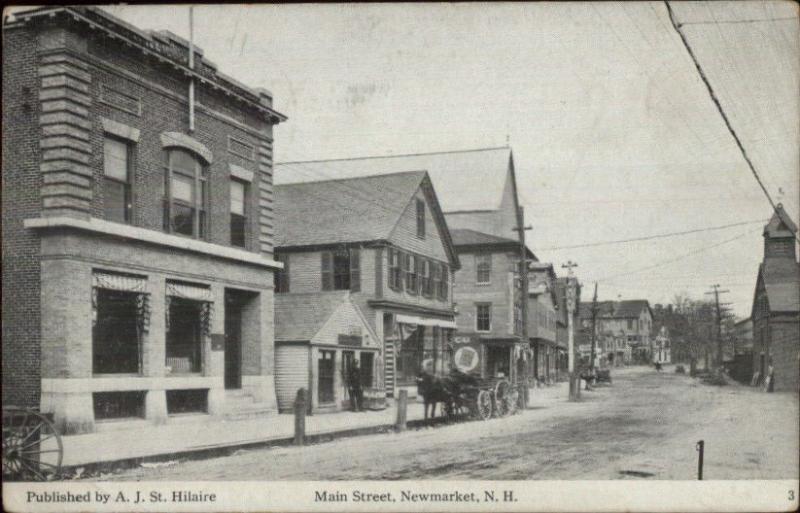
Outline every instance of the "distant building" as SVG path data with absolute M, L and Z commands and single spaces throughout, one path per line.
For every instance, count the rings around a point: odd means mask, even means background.
M 800 268 L 797 261 L 795 235 L 798 229 L 779 204 L 777 210 L 764 229 L 764 258 L 759 267 L 751 315 L 753 335 L 753 372 L 759 374 L 759 381 L 763 380 L 771 366 L 774 371 L 774 385 L 776 390 L 797 390 L 800 383 L 798 376 L 800 365 Z
M 532 377 L 541 382 L 551 382 L 557 380 L 559 359 L 564 357 L 559 355 L 558 334 L 559 305 L 556 293 L 556 277 L 552 264 L 534 262 L 529 266 L 528 333 L 533 354 Z
M 429 176 L 424 170 L 367 177 L 275 185 L 275 255 L 285 268 L 275 275 L 275 295 L 314 294 L 323 295 L 335 291 L 349 291 L 349 300 L 362 312 L 378 339 L 379 352 L 373 367 L 373 386 L 383 388 L 390 397 L 403 388 L 416 395 L 416 379 L 420 371 L 447 368 L 456 325 L 452 289 L 453 277 L 459 261 Z M 321 375 L 327 368 L 323 360 L 330 355 L 336 375 L 347 375 L 352 360 L 373 354 L 355 349 L 352 338 L 343 337 L 327 349 L 333 352 L 311 351 L 312 361 L 303 360 Z M 318 380 L 317 387 L 311 389 L 312 400 L 318 404 L 337 400 L 335 381 Z M 276 362 L 276 380 L 281 380 L 285 372 L 293 372 L 292 360 Z M 349 335 L 348 326 L 342 326 L 338 334 Z
M 624 300 L 622 301 L 601 301 L 596 304 L 597 314 L 595 325 L 597 338 L 600 342 L 597 347 L 601 347 L 607 362 L 614 365 L 636 363 L 648 363 L 653 353 L 653 341 L 651 337 L 653 326 L 653 313 L 647 300 Z M 585 354 L 589 355 L 587 347 L 591 339 L 591 330 L 592 302 L 585 302 L 580 305 L 581 346 Z
M 653 363 L 666 364 L 671 362 L 671 341 L 669 332 L 666 326 L 661 326 L 656 335 L 653 341 L 652 358 Z

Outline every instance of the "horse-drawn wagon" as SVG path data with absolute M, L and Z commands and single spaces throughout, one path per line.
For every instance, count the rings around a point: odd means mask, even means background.
M 431 416 L 434 416 L 436 403 L 441 403 L 445 414 L 450 417 L 462 414 L 466 414 L 475 419 L 485 420 L 494 417 L 504 417 L 515 413 L 520 407 L 524 390 L 524 371 L 523 358 L 524 345 L 513 341 L 486 341 L 478 337 L 455 336 L 452 361 L 448 368 L 435 373 L 423 370 L 418 379 L 418 390 L 425 402 L 425 418 L 428 419 L 428 407 L 431 406 Z

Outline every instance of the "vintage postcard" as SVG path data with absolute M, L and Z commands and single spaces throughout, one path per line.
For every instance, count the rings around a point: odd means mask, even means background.
M 800 16 L 795 2 L 667 2 L 208 4 L 8 7 L 3 11 L 2 172 L 2 314 L 3 506 L 13 512 L 230 512 L 795 511 L 800 473 L 800 234 Z

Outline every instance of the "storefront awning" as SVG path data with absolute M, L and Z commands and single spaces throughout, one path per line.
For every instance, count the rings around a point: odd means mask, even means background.
M 166 283 L 166 291 L 167 295 L 177 297 L 198 301 L 207 302 L 213 302 L 213 297 L 209 288 L 188 284 L 169 282 Z
M 396 317 L 396 322 L 403 324 L 414 324 L 426 326 L 434 326 L 451 329 L 456 329 L 456 323 L 452 321 L 430 318 L 421 318 L 423 317 L 404 315 L 398 314 Z
M 100 272 L 93 272 L 92 277 L 92 287 L 121 291 L 140 293 L 146 293 L 147 280 L 143 278 L 119 274 Z

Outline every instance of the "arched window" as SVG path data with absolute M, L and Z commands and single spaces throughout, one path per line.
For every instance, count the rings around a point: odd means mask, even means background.
M 208 198 L 207 171 L 201 160 L 192 153 L 182 149 L 173 148 L 167 149 L 167 165 L 164 181 L 164 228 L 166 232 L 199 238 L 205 238 L 207 233 L 207 213 Z

